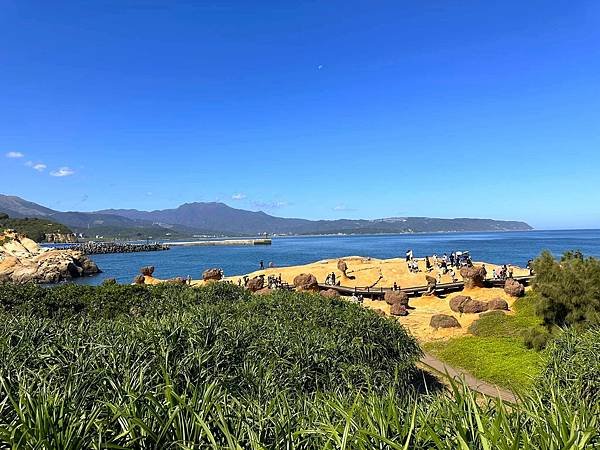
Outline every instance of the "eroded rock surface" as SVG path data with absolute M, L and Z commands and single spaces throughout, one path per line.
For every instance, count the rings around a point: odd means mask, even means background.
M 41 283 L 54 283 L 78 277 L 99 273 L 101 271 L 92 260 L 80 251 L 65 249 L 50 249 L 41 247 L 32 240 L 11 230 L 0 231 L 0 282 L 7 282 L 24 283 L 28 282 Z

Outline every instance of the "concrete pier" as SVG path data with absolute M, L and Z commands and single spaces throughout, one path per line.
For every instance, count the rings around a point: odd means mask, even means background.
M 272 239 L 228 239 L 226 240 L 212 240 L 198 241 L 176 242 L 165 242 L 164 244 L 170 247 L 177 246 L 241 246 L 264 245 L 272 245 Z

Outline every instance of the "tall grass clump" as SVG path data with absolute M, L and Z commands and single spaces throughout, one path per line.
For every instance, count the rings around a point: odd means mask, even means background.
M 0 285 L 0 447 L 25 449 L 138 448 L 184 449 L 199 448 L 348 448 L 501 448 L 559 449 L 598 446 L 598 405 L 595 397 L 569 399 L 553 384 L 526 397 L 515 407 L 475 398 L 473 393 L 458 383 L 449 394 L 440 392 L 414 367 L 421 351 L 413 338 L 395 321 L 385 319 L 357 305 L 316 295 L 280 292 L 269 296 L 253 296 L 235 286 L 216 284 L 200 289 L 171 285 L 153 287 L 108 285 L 100 287 L 62 286 L 50 289 L 31 286 Z

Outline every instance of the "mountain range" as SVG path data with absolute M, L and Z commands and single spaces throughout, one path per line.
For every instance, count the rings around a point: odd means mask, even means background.
M 202 202 L 186 203 L 176 208 L 150 211 L 142 211 L 134 209 L 110 209 L 92 212 L 65 212 L 57 211 L 17 197 L 0 194 L 0 210 L 15 218 L 30 217 L 44 217 L 68 226 L 75 231 L 90 235 L 99 234 L 122 237 L 146 236 L 150 233 L 156 238 L 164 236 L 168 233 L 170 237 L 180 237 L 196 235 L 239 236 L 259 235 L 264 233 L 301 235 L 312 234 L 355 234 L 482 231 L 499 231 L 532 230 L 531 226 L 521 221 L 504 221 L 489 219 L 460 218 L 448 219 L 421 217 L 399 217 L 370 220 L 339 219 L 335 220 L 313 220 L 276 217 L 261 211 L 257 212 L 233 208 L 225 204 L 216 202 Z

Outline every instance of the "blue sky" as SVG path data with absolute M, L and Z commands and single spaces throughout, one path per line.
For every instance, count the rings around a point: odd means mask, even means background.
M 0 193 L 13 194 L 61 210 L 93 210 L 113 207 L 151 209 L 174 207 L 184 202 L 219 200 L 236 207 L 290 217 L 322 218 L 403 216 L 478 217 L 525 220 L 537 228 L 600 228 L 600 3 L 591 1 L 411 1 L 313 1 L 291 2 L 112 1 L 64 2 L 0 0 Z

